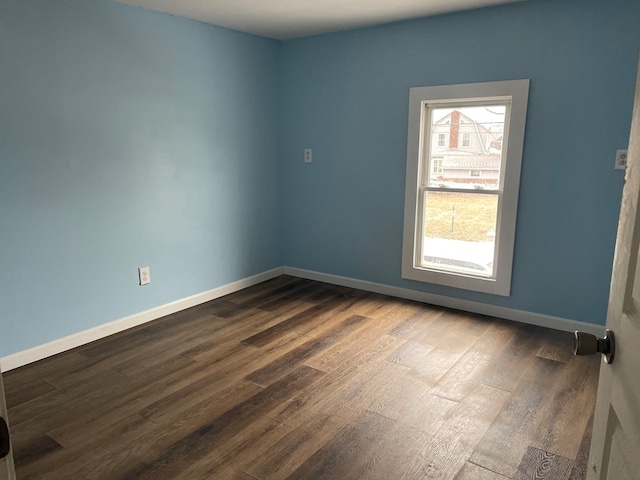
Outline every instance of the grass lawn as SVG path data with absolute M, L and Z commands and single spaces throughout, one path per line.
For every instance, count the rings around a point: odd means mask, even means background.
M 481 194 L 429 192 L 427 196 L 427 201 L 425 211 L 425 236 L 474 242 L 492 240 L 495 234 L 498 196 L 489 194 Z M 455 215 L 452 229 L 452 211 L 455 207 Z

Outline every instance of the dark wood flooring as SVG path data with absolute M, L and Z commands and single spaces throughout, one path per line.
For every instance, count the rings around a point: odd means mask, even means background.
M 532 479 L 575 480 L 584 478 L 599 365 L 598 357 L 572 357 L 572 335 L 325 284 L 285 276 L 4 374 L 18 479 L 224 479 L 235 480 L 300 479 L 436 479 L 477 480 Z

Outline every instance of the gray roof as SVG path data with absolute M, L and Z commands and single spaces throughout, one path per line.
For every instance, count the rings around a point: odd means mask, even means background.
M 478 169 L 499 170 L 500 166 L 500 155 L 480 155 L 466 156 L 454 155 L 456 156 L 443 155 L 443 168 L 448 169 Z

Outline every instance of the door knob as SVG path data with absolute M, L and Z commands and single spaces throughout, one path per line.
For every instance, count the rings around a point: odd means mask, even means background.
M 600 352 L 604 357 L 605 363 L 609 364 L 613 362 L 615 350 L 615 342 L 613 332 L 607 329 L 604 338 L 599 338 L 594 335 L 577 331 L 574 332 L 574 355 L 592 355 Z
M 10 438 L 9 433 L 8 426 L 4 418 L 0 418 L 0 459 L 4 458 L 9 454 L 10 450 Z

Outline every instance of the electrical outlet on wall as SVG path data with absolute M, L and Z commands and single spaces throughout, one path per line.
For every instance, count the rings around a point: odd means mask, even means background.
M 142 286 L 149 284 L 151 280 L 150 279 L 150 267 L 146 266 L 147 267 L 140 267 L 138 268 L 139 278 L 139 285 Z
M 628 150 L 617 150 L 616 153 L 615 165 L 615 169 L 623 170 L 625 169 L 627 164 L 627 160 Z

